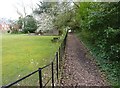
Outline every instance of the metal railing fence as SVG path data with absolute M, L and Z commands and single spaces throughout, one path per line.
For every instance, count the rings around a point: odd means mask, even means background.
M 39 82 L 39 84 L 40 88 L 42 88 L 46 87 L 49 82 L 51 81 L 52 83 L 51 84 L 52 88 L 54 88 L 56 79 L 58 83 L 59 73 L 60 68 L 61 70 L 61 63 L 65 53 L 65 49 L 67 36 L 68 32 L 66 32 L 66 34 L 59 48 L 58 52 L 56 52 L 55 57 L 52 62 L 45 66 L 41 68 L 39 68 L 35 71 L 34 71 L 20 79 L 19 79 L 16 81 L 7 85 L 1 87 L 4 88 L 8 88 L 13 86 L 19 82 L 23 81 L 24 80 L 29 77 L 38 72 Z M 43 86 L 43 79 L 44 81 L 42 74 L 43 69 L 47 68 L 48 67 L 51 66 L 51 77 L 47 80 L 46 84 L 45 82 Z

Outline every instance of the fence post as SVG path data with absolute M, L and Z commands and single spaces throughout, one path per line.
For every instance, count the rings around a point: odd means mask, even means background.
M 59 48 L 59 70 L 61 67 L 61 45 Z
M 58 52 L 56 52 L 56 68 L 57 74 L 56 72 L 57 78 L 58 81 Z
M 53 61 L 52 64 L 52 88 L 54 88 L 54 72 Z
M 42 69 L 41 68 L 37 69 L 39 70 L 39 82 L 40 88 L 42 88 Z

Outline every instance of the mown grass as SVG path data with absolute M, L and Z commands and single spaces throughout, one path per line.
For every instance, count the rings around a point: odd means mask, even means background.
M 59 46 L 60 42 L 54 43 L 51 42 L 51 39 L 55 36 L 30 36 L 21 34 L 19 35 L 14 34 L 12 35 L 3 35 L 2 38 L 2 85 L 5 85 L 9 83 L 13 82 L 22 77 L 28 74 L 33 71 L 39 69 L 37 68 L 42 67 L 49 63 L 50 63 L 51 60 L 53 60 L 55 53 L 57 50 Z M 32 85 L 32 86 L 37 84 L 38 82 L 38 74 L 35 74 L 33 77 L 26 79 L 26 81 L 21 82 L 21 85 Z
M 107 60 L 103 58 L 101 58 L 102 53 L 95 47 L 91 44 L 89 38 L 88 38 L 90 34 L 85 32 L 80 32 L 82 33 L 76 33 L 77 37 L 81 40 L 83 41 L 83 42 L 90 51 L 93 56 L 94 56 L 98 66 L 99 66 L 99 67 L 102 73 L 103 72 L 104 73 L 109 84 L 110 85 L 114 87 L 112 88 L 119 88 L 120 86 L 120 62 L 118 61 L 113 61 Z

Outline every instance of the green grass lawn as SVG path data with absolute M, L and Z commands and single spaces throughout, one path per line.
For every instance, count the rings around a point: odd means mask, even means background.
M 52 36 L 31 36 L 20 34 L 18 35 L 15 34 L 11 35 L 3 35 L 2 38 L 2 85 L 5 85 L 9 83 L 13 82 L 22 77 L 28 74 L 33 71 L 39 69 L 37 68 L 42 67 L 49 63 L 52 59 L 53 60 L 55 53 L 57 50 L 59 46 L 60 42 L 58 43 L 52 43 L 51 40 L 54 37 Z M 26 79 L 27 80 L 20 83 L 23 85 L 36 85 L 37 82 L 38 84 L 38 74 L 34 74 L 33 77 Z

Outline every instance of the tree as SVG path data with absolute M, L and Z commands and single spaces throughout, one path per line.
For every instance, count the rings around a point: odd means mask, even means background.
M 44 2 L 40 2 L 36 5 L 38 5 L 38 9 L 37 7 L 34 11 L 35 16 L 34 14 L 35 19 L 36 18 L 39 28 L 38 27 L 37 32 L 41 31 L 45 32 L 50 30 L 54 30 L 53 20 L 54 20 L 57 13 L 57 2 L 46 2 L 42 1 Z
M 19 27 L 19 29 L 22 29 L 23 23 L 23 18 L 21 17 L 19 17 L 19 21 L 18 19 L 17 23 Z
M 29 33 L 34 33 L 38 27 L 37 26 L 36 20 L 32 17 L 34 16 L 28 15 L 24 18 L 24 23 L 25 21 L 23 32 L 26 33 L 31 32 Z
M 36 14 L 40 14 L 44 13 L 48 14 L 52 16 L 54 15 L 54 17 L 57 13 L 58 9 L 58 2 L 46 2 L 42 1 L 44 2 L 39 1 L 41 2 L 37 3 L 38 8 L 36 8 L 33 12 Z
M 36 15 L 36 17 L 35 17 L 37 21 L 38 27 L 37 32 L 41 31 L 45 32 L 53 29 L 53 25 L 52 20 L 55 18 L 50 15 L 46 13 L 41 13 L 40 15 Z
M 53 22 L 54 26 L 58 29 L 63 29 L 69 26 L 69 27 L 73 26 L 71 22 L 72 22 L 74 15 L 73 17 L 74 13 L 74 12 L 70 2 L 61 2 L 60 4 L 59 2 L 58 9 L 59 9 L 55 18 Z
M 77 19 L 75 19 L 79 22 L 78 25 L 80 25 L 81 34 L 86 40 L 88 42 L 91 44 L 95 47 L 94 50 L 99 50 L 99 56 L 100 56 L 105 59 L 109 60 L 113 60 L 115 61 L 120 60 L 120 48 L 119 50 L 120 44 L 120 40 L 119 42 L 120 34 L 120 23 L 119 25 L 120 17 L 119 18 L 120 10 L 120 2 L 104 2 L 100 3 L 90 2 L 80 2 L 75 10 L 76 11 L 76 15 L 75 15 Z

